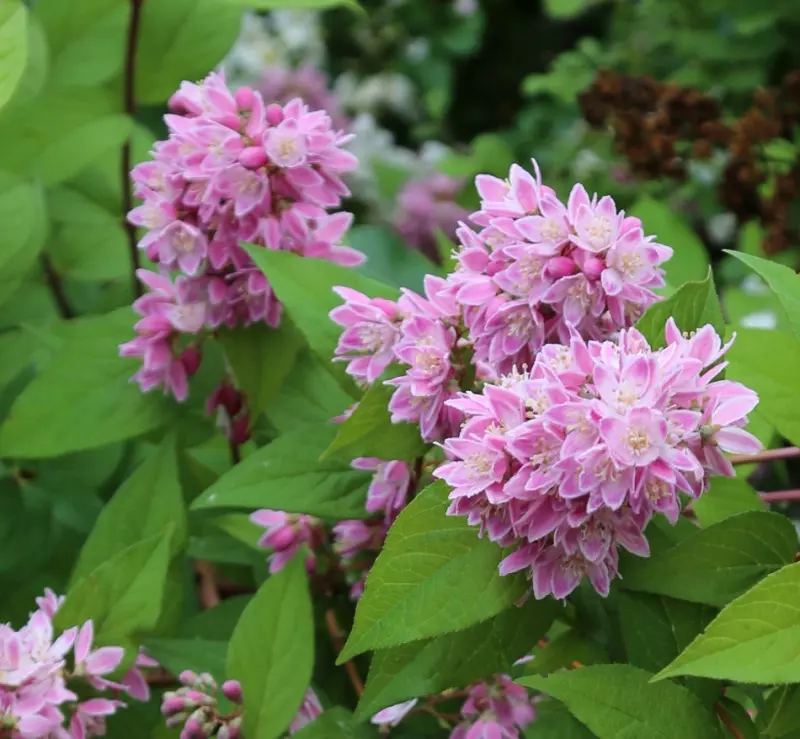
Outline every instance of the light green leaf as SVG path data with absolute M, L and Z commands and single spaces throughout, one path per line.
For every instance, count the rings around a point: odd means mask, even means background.
M 777 513 L 752 511 L 736 515 L 704 529 L 700 529 L 690 537 L 670 548 L 647 559 L 626 557 L 621 568 L 623 577 L 619 584 L 625 589 L 647 592 L 714 606 L 722 606 L 743 592 L 760 578 L 794 560 L 797 544 L 797 534 L 790 520 Z
M 78 0 L 66 3 L 59 0 L 37 0 L 34 9 L 34 16 L 41 24 L 48 40 L 52 63 L 52 80 L 56 85 L 73 87 L 99 85 L 109 80 L 121 72 L 125 51 L 125 43 L 130 14 L 130 5 L 116 0 Z
M 683 285 L 668 299 L 656 303 L 649 308 L 637 323 L 637 329 L 641 331 L 653 348 L 660 348 L 665 346 L 664 328 L 669 317 L 673 317 L 679 329 L 684 332 L 692 331 L 710 323 L 720 335 L 724 335 L 725 325 L 715 287 L 712 273 L 710 267 L 705 279 L 699 282 L 690 282 Z
M 347 461 L 319 461 L 319 457 L 333 439 L 336 429 L 330 425 L 299 428 L 281 436 L 270 444 L 258 450 L 222 476 L 192 503 L 192 509 L 224 508 L 273 509 L 338 519 L 363 517 L 368 515 L 363 508 L 367 487 L 371 478 L 370 473 L 352 469 Z
M 83 624 L 87 619 L 93 619 L 95 634 L 99 642 L 113 644 L 154 628 L 160 617 L 170 555 L 170 539 L 173 533 L 170 526 L 164 532 L 139 542 L 119 552 L 69 588 L 65 601 L 53 621 L 59 629 Z
M 24 105 L 34 98 L 42 90 L 49 72 L 49 51 L 46 39 L 40 23 L 36 20 L 35 16 L 28 15 L 27 38 L 27 58 L 25 68 L 9 103 L 10 106 Z
M 556 19 L 570 19 L 582 13 L 589 8 L 603 1 L 604 0 L 545 0 L 545 7 L 547 15 Z
M 37 185 L 24 182 L 9 174 L 0 171 L 0 220 L 3 224 L 3 235 L 0 241 L 0 304 L 6 301 L 20 286 L 36 260 L 44 242 L 46 231 L 46 221 L 45 208 L 41 190 Z
M 268 579 L 244 610 L 230 641 L 227 663 L 227 675 L 240 681 L 248 711 L 244 713 L 243 734 L 254 739 L 275 739 L 285 731 L 301 703 L 310 682 L 314 657 L 314 628 L 311 601 L 306 580 L 304 558 L 298 555 L 281 571 Z
M 759 404 L 756 411 L 761 416 L 781 434 L 795 444 L 800 444 L 800 395 L 787 391 L 796 381 L 796 367 L 800 366 L 800 343 L 790 334 L 778 331 L 765 331 L 757 329 L 737 329 L 737 338 L 727 355 L 729 363 L 726 373 L 728 379 L 739 381 L 759 394 Z
M 370 739 L 377 736 L 377 727 L 356 723 L 352 715 L 344 708 L 338 706 L 326 710 L 310 724 L 293 734 L 294 739 Z
M 668 666 L 659 674 L 659 678 L 686 675 L 717 678 L 731 681 L 775 684 L 800 682 L 800 664 L 794 656 L 800 647 L 800 562 L 785 567 L 765 578 L 722 610 L 715 620 Z
M 448 488 L 443 482 L 437 482 L 418 495 L 402 512 L 390 530 L 385 544 L 367 578 L 365 592 L 357 606 L 354 625 L 346 645 L 339 658 L 340 663 L 362 652 L 395 646 L 466 628 L 492 617 L 517 602 L 527 588 L 524 578 L 499 575 L 498 567 L 504 551 L 492 542 L 478 537 L 476 530 L 461 517 L 447 516 Z
M 23 76 L 27 64 L 29 31 L 28 30 L 28 12 L 25 6 L 18 0 L 7 0 L 0 8 L 0 109 L 6 104 L 14 93 Z
M 372 659 L 366 685 L 358 706 L 357 717 L 365 718 L 388 706 L 416 697 L 432 695 L 448 688 L 464 686 L 482 677 L 496 673 L 507 673 L 516 660 L 528 653 L 547 630 L 561 607 L 553 600 L 536 601 L 531 599 L 522 608 L 510 608 L 491 619 L 464 630 L 376 652 Z
M 44 458 L 92 448 L 134 437 L 155 429 L 168 418 L 167 403 L 164 398 L 154 394 L 142 394 L 137 385 L 130 383 L 130 377 L 137 369 L 137 360 L 119 358 L 117 345 L 133 337 L 133 311 L 126 308 L 102 316 L 71 321 L 63 346 L 55 352 L 52 360 L 18 397 L 0 431 L 0 446 L 3 456 L 30 458 Z
M 800 277 L 794 270 L 771 261 L 740 252 L 728 251 L 727 253 L 743 262 L 763 279 L 779 300 L 792 327 L 793 332 L 796 338 L 800 339 Z
M 751 511 L 765 510 L 766 506 L 757 493 L 744 479 L 736 478 L 712 477 L 710 489 L 697 500 L 692 503 L 692 509 L 702 526 L 706 527 L 742 512 Z
M 283 320 L 277 329 L 261 324 L 255 324 L 246 328 L 228 329 L 220 331 L 217 338 L 224 350 L 238 387 L 246 394 L 251 423 L 263 412 L 280 391 L 282 385 L 291 371 L 303 342 L 302 337 L 289 320 Z
M 687 282 L 704 280 L 708 272 L 709 264 L 707 252 L 702 242 L 697 235 L 682 219 L 676 212 L 665 203 L 659 202 L 645 195 L 635 203 L 628 214 L 640 218 L 646 235 L 654 235 L 657 242 L 670 247 L 674 250 L 673 256 L 665 265 L 668 283 L 677 288 Z
M 322 260 L 299 256 L 289 252 L 268 250 L 258 246 L 244 245 L 249 254 L 269 280 L 277 296 L 283 303 L 294 324 L 304 335 L 309 345 L 322 361 L 328 363 L 332 360 L 342 329 L 329 318 L 330 310 L 343 304 L 343 300 L 332 291 L 334 286 L 345 286 L 357 290 L 370 297 L 379 297 L 395 300 L 398 296 L 397 290 L 360 274 L 356 271 Z M 346 389 L 353 388 L 352 380 L 345 374 L 343 362 L 331 363 L 331 371 Z M 353 398 L 359 394 L 353 391 Z
M 178 466 L 174 439 L 167 437 L 119 488 L 104 508 L 81 550 L 72 578 L 73 584 L 119 552 L 136 543 L 161 532 L 167 525 L 172 525 L 173 535 L 170 548 L 173 556 L 182 549 L 186 542 L 187 524 L 182 492 L 178 476 Z
M 358 457 L 375 457 L 379 459 L 411 461 L 423 455 L 430 446 L 421 440 L 418 425 L 407 423 L 392 423 L 388 405 L 395 388 L 384 385 L 382 381 L 377 381 L 369 388 L 351 416 L 341 424 L 333 442 L 323 455 L 322 459 L 335 458 L 351 460 Z
M 200 80 L 222 60 L 237 38 L 240 28 L 241 8 L 229 0 L 169 0 L 169 2 L 147 2 L 143 4 L 136 60 L 136 94 L 139 101 L 145 103 L 163 103 L 176 91 L 183 80 Z
M 567 672 L 555 673 L 545 677 L 524 677 L 517 681 L 523 685 L 543 692 L 563 702 L 575 717 L 588 727 L 600 739 L 624 739 L 638 737 L 653 739 L 718 739 L 722 737 L 716 718 L 688 689 L 671 682 L 651 683 L 652 674 L 634 667 L 620 664 L 591 666 Z
M 228 647 L 227 641 L 202 639 L 198 638 L 185 639 L 171 638 L 155 638 L 145 641 L 146 652 L 173 674 L 177 675 L 186 670 L 191 670 L 197 673 L 207 672 L 219 680 L 225 673 L 226 658 Z
M 124 229 L 119 214 L 110 212 L 73 189 L 63 187 L 51 190 L 48 194 L 48 208 L 51 218 L 51 234 L 48 245 L 54 268 L 62 275 L 86 282 L 104 281 L 127 277 L 131 269 L 127 234 Z

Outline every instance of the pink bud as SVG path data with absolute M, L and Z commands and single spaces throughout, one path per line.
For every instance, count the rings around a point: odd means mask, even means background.
M 599 279 L 605 268 L 604 261 L 596 257 L 590 257 L 585 260 L 583 267 L 583 271 L 587 278 L 594 280 Z
M 245 413 L 232 420 L 231 432 L 230 439 L 232 443 L 238 446 L 244 444 L 250 439 L 249 418 L 249 414 Z
M 221 688 L 223 695 L 229 700 L 235 703 L 241 703 L 242 699 L 242 691 L 240 683 L 234 679 L 224 682 Z
M 265 151 L 262 147 L 252 146 L 244 149 L 239 156 L 239 162 L 244 166 L 248 168 L 255 169 L 264 165 L 268 159 Z
M 266 107 L 266 119 L 269 124 L 274 126 L 280 124 L 284 117 L 282 106 L 276 103 L 272 103 Z
M 182 363 L 186 372 L 187 376 L 193 376 L 197 371 L 200 365 L 202 358 L 202 354 L 199 348 L 194 346 L 188 346 L 183 352 L 179 358 Z
M 190 685 L 198 680 L 198 674 L 190 670 L 186 670 L 181 672 L 179 676 L 179 682 L 184 685 Z
M 206 735 L 201 722 L 192 715 L 187 721 L 180 735 L 180 739 L 205 739 Z
M 177 713 L 182 711 L 187 707 L 185 699 L 177 695 L 173 695 L 165 698 L 161 707 L 161 711 L 165 716 Z
M 243 86 L 238 89 L 235 94 L 235 100 L 240 111 L 249 111 L 252 107 L 255 96 L 254 91 L 249 87 Z
M 274 549 L 279 551 L 288 548 L 294 544 L 297 538 L 296 531 L 292 525 L 288 524 L 272 530 L 267 536 L 266 540 L 269 546 Z
M 574 273 L 576 267 L 575 263 L 571 258 L 564 256 L 558 256 L 549 260 L 546 267 L 546 274 L 553 279 L 559 279 L 570 275 Z

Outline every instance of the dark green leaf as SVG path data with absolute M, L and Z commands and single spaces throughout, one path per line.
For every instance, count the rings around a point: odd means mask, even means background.
M 536 703 L 536 719 L 523 734 L 528 739 L 592 739 L 596 736 L 581 723 L 571 715 L 561 702 L 551 700 L 547 700 Z
M 541 691 L 563 702 L 576 717 L 601 739 L 621 739 L 625 737 L 647 737 L 651 739 L 717 739 L 722 736 L 715 718 L 688 689 L 671 682 L 651 683 L 652 674 L 629 665 L 599 665 L 586 667 L 568 672 L 555 673 L 545 677 L 525 677 L 518 680 L 521 684 Z
M 186 542 L 187 524 L 182 492 L 179 480 L 174 439 L 168 438 L 149 456 L 121 486 L 103 510 L 82 549 L 71 581 L 76 582 L 118 553 L 136 543 L 160 533 L 171 523 L 173 530 L 171 549 L 173 555 L 182 549 Z
M 700 523 L 706 527 L 742 512 L 750 511 L 765 510 L 766 506 L 757 493 L 743 478 L 712 477 L 710 489 L 697 500 L 692 503 L 692 509 Z
M 725 326 L 710 267 L 704 281 L 686 283 L 671 296 L 665 300 L 656 303 L 649 308 L 636 325 L 655 349 L 665 346 L 664 328 L 669 317 L 673 317 L 679 329 L 685 332 L 692 331 L 710 323 L 720 335 L 724 334 Z
M 337 429 L 329 425 L 299 428 L 280 437 L 275 441 L 260 449 L 229 471 L 193 502 L 193 509 L 220 508 L 273 509 L 339 519 L 367 516 L 363 507 L 370 474 L 352 469 L 347 462 L 318 460 L 333 438 Z
M 185 670 L 191 670 L 198 673 L 208 672 L 218 680 L 225 674 L 226 658 L 228 647 L 227 641 L 216 641 L 200 639 L 154 638 L 146 641 L 144 645 L 148 654 L 158 661 L 165 668 L 176 676 Z
M 768 697 L 765 709 L 760 718 L 763 722 L 763 735 L 776 738 L 783 737 L 790 733 L 794 738 L 800 726 L 800 686 L 796 685 L 778 687 Z
M 571 628 L 548 642 L 544 646 L 536 648 L 533 653 L 533 660 L 525 664 L 524 669 L 525 674 L 547 674 L 564 668 L 571 667 L 575 663 L 586 665 L 601 663 L 608 660 L 608 655 L 600 644 L 589 636 Z
M 378 735 L 376 727 L 356 723 L 351 714 L 345 709 L 337 706 L 326 710 L 310 724 L 294 734 L 295 739 L 369 739 Z
M 466 628 L 492 617 L 518 601 L 528 587 L 523 577 L 499 576 L 498 567 L 504 551 L 495 544 L 477 536 L 477 530 L 460 517 L 447 516 L 448 488 L 439 481 L 419 494 L 401 514 L 390 530 L 385 544 L 367 578 L 365 592 L 358 604 L 353 628 L 339 661 L 344 661 L 361 652 L 394 646 Z
M 448 688 L 464 686 L 478 679 L 495 673 L 507 673 L 515 661 L 528 653 L 546 632 L 561 607 L 553 600 L 537 601 L 531 600 L 522 607 L 508 609 L 488 621 L 474 625 L 468 629 L 376 652 L 372 658 L 367 683 L 356 714 L 364 719 L 385 707 L 416 697 L 431 695 Z
M 621 586 L 626 589 L 652 593 L 719 607 L 739 595 L 761 578 L 793 560 L 797 547 L 797 535 L 792 524 L 786 517 L 770 512 L 747 512 L 726 519 L 707 528 L 698 530 L 694 535 L 674 546 L 648 559 L 626 557 L 622 570 Z
M 310 682 L 314 656 L 312 607 L 305 574 L 304 557 L 294 558 L 283 570 L 268 579 L 244 610 L 230 641 L 227 664 L 227 677 L 240 680 L 247 709 L 244 715 L 243 734 L 254 739 L 275 739 L 284 733 L 300 705 Z

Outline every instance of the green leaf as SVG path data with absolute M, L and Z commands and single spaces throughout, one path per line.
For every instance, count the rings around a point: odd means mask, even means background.
M 575 662 L 585 665 L 602 663 L 608 661 L 608 655 L 602 646 L 596 641 L 587 635 L 575 629 L 569 629 L 548 642 L 544 646 L 536 648 L 533 653 L 534 659 L 524 665 L 524 674 L 547 674 L 570 666 Z
M 590 7 L 604 1 L 602 0 L 545 0 L 545 7 L 547 15 L 556 19 L 570 19 L 582 13 Z
M 217 337 L 222 346 L 233 373 L 237 387 L 245 392 L 251 423 L 263 412 L 280 391 L 282 385 L 291 371 L 303 342 L 302 337 L 287 319 L 276 329 L 260 323 L 246 328 L 228 329 L 220 331 Z
M 654 235 L 658 243 L 671 247 L 674 251 L 673 256 L 666 265 L 667 282 L 675 288 L 687 282 L 704 280 L 708 272 L 709 264 L 707 252 L 702 242 L 696 234 L 668 204 L 644 196 L 635 203 L 628 214 L 640 218 L 646 235 Z
M 546 632 L 560 608 L 555 600 L 529 601 L 522 608 L 510 608 L 489 620 L 464 630 L 376 652 L 372 659 L 365 689 L 358 706 L 357 717 L 365 718 L 388 706 L 416 697 L 431 695 L 451 687 L 463 686 L 488 675 L 508 672 L 516 660 L 528 653 Z
M 800 641 L 800 621 L 797 616 L 800 605 L 800 562 L 785 567 L 765 578 L 722 610 L 715 620 L 668 666 L 659 674 L 659 678 L 683 675 L 718 678 L 731 681 L 776 684 L 800 682 L 800 663 L 794 658 Z
M 14 93 L 23 76 L 26 67 L 28 56 L 28 12 L 25 6 L 18 0 L 8 0 L 0 8 L 0 109 L 6 104 Z
M 369 739 L 377 736 L 377 728 L 370 726 L 356 723 L 352 715 L 345 709 L 339 706 L 326 710 L 310 724 L 293 734 L 294 739 Z
M 282 434 L 310 424 L 326 424 L 334 418 L 340 416 L 353 403 L 353 399 L 339 384 L 329 370 L 330 363 L 319 358 L 307 347 L 303 347 L 298 353 L 295 363 L 276 397 L 272 399 L 266 414 L 271 422 Z
M 545 700 L 536 702 L 536 720 L 521 734 L 527 739 L 592 739 L 595 735 L 571 714 L 564 704 L 553 700 Z
M 296 327 L 302 332 L 313 351 L 327 364 L 332 360 L 342 329 L 329 318 L 330 311 L 344 302 L 332 291 L 334 286 L 345 286 L 357 290 L 370 297 L 381 297 L 393 300 L 399 296 L 397 290 L 360 274 L 356 271 L 323 260 L 304 257 L 287 252 L 268 250 L 258 246 L 244 245 L 249 254 L 269 280 L 277 296 L 284 304 L 285 308 Z M 331 372 L 347 390 L 353 387 L 352 379 L 344 373 L 344 363 L 331 363 Z
M 395 389 L 379 381 L 371 385 L 351 416 L 342 423 L 331 446 L 324 453 L 322 459 L 335 458 L 351 460 L 358 457 L 375 457 L 381 459 L 411 461 L 423 455 L 430 446 L 421 440 L 418 425 L 407 423 L 392 423 L 388 403 Z
M 207 672 L 218 679 L 225 674 L 226 658 L 228 647 L 227 641 L 216 641 L 196 638 L 192 639 L 162 638 L 155 638 L 145 641 L 145 647 L 149 656 L 153 657 L 165 668 L 175 675 L 185 670 L 191 670 L 197 673 Z
M 664 328 L 669 317 L 673 317 L 679 329 L 685 332 L 692 331 L 710 323 L 720 335 L 724 335 L 725 325 L 715 287 L 712 273 L 710 267 L 704 280 L 685 284 L 666 300 L 658 302 L 648 308 L 637 324 L 637 329 L 641 331 L 653 348 L 660 348 L 665 346 Z
M 54 185 L 71 178 L 109 152 L 119 149 L 132 132 L 132 122 L 128 117 L 117 112 L 119 104 L 108 92 L 101 89 L 83 88 L 78 96 L 72 90 L 56 88 L 51 84 L 27 104 L 8 108 L 0 123 L 0 138 L 15 144 L 0 148 L 0 168 L 28 177 L 37 178 L 45 185 Z M 52 120 L 57 120 L 60 125 L 53 127 Z
M 172 525 L 171 551 L 173 556 L 186 545 L 187 525 L 182 491 L 178 477 L 178 466 L 174 439 L 166 438 L 119 488 L 104 508 L 81 550 L 72 578 L 73 584 L 119 552 L 164 530 L 168 525 Z
M 267 10 L 284 8 L 321 10 L 339 6 L 347 6 L 357 9 L 361 9 L 357 0 L 227 0 L 232 4 L 254 10 Z
M 743 478 L 712 477 L 710 489 L 697 500 L 692 503 L 692 509 L 702 526 L 707 527 L 725 519 L 743 512 L 765 510 L 766 506 L 757 493 Z
M 367 255 L 367 261 L 358 269 L 368 276 L 398 287 L 406 287 L 422 293 L 424 277 L 428 274 L 438 272 L 438 267 L 420 252 L 404 242 L 398 234 L 386 227 L 374 225 L 362 225 L 351 228 L 346 238 L 347 244 Z
M 59 629 L 83 624 L 87 619 L 93 619 L 95 634 L 99 642 L 113 644 L 154 628 L 160 617 L 170 555 L 170 539 L 173 533 L 170 526 L 164 532 L 139 542 L 118 553 L 70 587 L 65 600 L 53 621 Z
M 763 722 L 763 735 L 776 738 L 790 735 L 795 739 L 800 722 L 800 686 L 795 685 L 776 688 L 767 699 L 765 708 L 759 717 Z
M 800 444 L 800 395 L 787 391 L 796 381 L 796 367 L 800 366 L 800 343 L 790 334 L 778 331 L 765 331 L 757 329 L 737 329 L 737 338 L 727 355 L 729 363 L 726 373 L 727 379 L 739 381 L 759 394 L 759 405 L 755 411 L 781 434 L 795 444 Z
M 478 536 L 476 530 L 461 517 L 447 516 L 448 488 L 443 482 L 437 482 L 418 495 L 402 512 L 390 530 L 385 544 L 367 578 L 365 592 L 357 606 L 354 625 L 346 645 L 339 658 L 340 663 L 364 651 L 386 648 L 466 628 L 492 617 L 518 601 L 527 588 L 524 578 L 499 575 L 498 567 L 504 551 L 495 544 Z
M 46 214 L 41 189 L 36 185 L 22 181 L 4 172 L 0 172 L 0 219 L 3 224 L 3 236 L 0 240 L 0 305 L 19 288 L 35 261 L 43 245 L 46 234 Z
M 791 522 L 785 517 L 776 513 L 755 511 L 740 514 L 698 531 L 692 536 L 670 548 L 648 559 L 626 557 L 621 568 L 623 579 L 619 582 L 624 589 L 647 592 L 714 606 L 722 606 L 751 586 L 760 578 L 794 560 L 797 544 L 797 535 Z
M 337 429 L 330 426 L 302 427 L 281 436 L 270 444 L 258 450 L 226 473 L 192 503 L 192 509 L 224 508 L 273 509 L 338 519 L 363 517 L 368 515 L 364 509 L 366 489 L 371 478 L 370 473 L 352 469 L 348 462 L 334 461 L 319 462 L 319 457 L 333 439 Z
M 168 99 L 184 80 L 197 80 L 202 78 L 221 61 L 236 40 L 240 29 L 241 9 L 229 0 L 171 0 L 167 2 L 147 2 L 143 4 L 136 60 L 136 97 L 142 103 L 162 103 Z
M 275 739 L 286 730 L 302 701 L 311 679 L 314 655 L 314 628 L 311 601 L 306 580 L 304 558 L 300 556 L 294 558 L 284 569 L 267 580 L 244 610 L 230 641 L 227 664 L 227 675 L 240 681 L 248 711 L 244 713 L 243 734 L 254 739 Z
M 100 317 L 85 318 L 69 322 L 69 331 L 62 347 L 56 351 L 50 363 L 25 389 L 17 399 L 0 431 L 0 450 L 4 456 L 28 458 L 44 458 L 92 448 L 141 435 L 158 427 L 167 417 L 165 398 L 152 394 L 142 394 L 137 385 L 130 383 L 130 378 L 137 368 L 138 360 L 119 358 L 118 345 L 132 337 L 135 319 L 132 310 L 125 308 Z
M 55 84 L 72 87 L 101 85 L 122 71 L 130 9 L 129 5 L 118 0 L 78 0 L 68 3 L 57 0 L 37 0 L 34 9 L 34 15 L 40 22 L 48 40 L 52 64 L 52 79 Z
M 600 739 L 622 739 L 626 737 L 646 737 L 654 739 L 716 739 L 722 736 L 715 716 L 705 708 L 691 692 L 679 685 L 671 682 L 651 683 L 652 674 L 629 665 L 598 665 L 550 675 L 546 677 L 524 677 L 517 681 L 523 685 L 543 692 L 563 702 L 577 719 L 587 726 Z
M 52 230 L 48 245 L 54 268 L 60 274 L 80 281 L 91 282 L 112 280 L 127 276 L 131 269 L 127 236 L 118 213 L 111 213 L 82 194 L 70 188 L 63 187 L 52 190 L 48 193 L 48 208 L 52 222 Z
M 794 270 L 771 261 L 740 252 L 728 251 L 727 253 L 743 262 L 762 278 L 779 300 L 791 325 L 794 336 L 800 340 L 800 277 Z

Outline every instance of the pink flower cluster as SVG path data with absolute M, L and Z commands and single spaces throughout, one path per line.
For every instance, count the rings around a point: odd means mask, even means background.
M 460 309 L 445 280 L 428 274 L 424 281 L 425 297 L 405 289 L 398 301 L 369 298 L 351 288 L 337 287 L 334 291 L 346 301 L 330 313 L 331 320 L 344 328 L 336 350 L 336 360 L 348 362 L 346 372 L 363 384 L 373 384 L 392 362 L 405 367 L 405 374 L 385 382 L 396 388 L 389 405 L 392 421 L 418 423 L 423 440 L 434 441 L 453 434 L 458 427 L 461 415 L 446 403 L 458 393 L 461 381 L 472 369 L 468 348 L 459 338 Z
M 313 110 L 325 110 L 331 118 L 333 126 L 346 130 L 349 122 L 347 116 L 343 113 L 337 96 L 330 88 L 329 81 L 326 74 L 307 62 L 297 67 L 268 67 L 256 88 L 264 99 L 283 104 L 300 97 Z
M 143 368 L 134 378 L 146 391 L 159 385 L 179 399 L 186 398 L 186 378 L 196 367 L 200 353 L 192 354 L 187 367 L 185 335 L 195 336 L 204 329 L 262 322 L 277 327 L 282 310 L 268 282 L 239 244 L 245 242 L 353 266 L 364 260 L 362 254 L 338 243 L 353 219 L 347 212 L 328 213 L 350 193 L 340 176 L 356 167 L 357 159 L 341 147 L 352 137 L 332 128 L 331 118 L 322 110 L 312 111 L 297 97 L 284 105 L 266 104 L 260 93 L 245 87 L 231 93 L 220 74 L 212 74 L 199 84 L 184 82 L 170 101 L 171 114 L 165 116 L 170 138 L 154 144 L 153 160 L 138 165 L 131 174 L 135 195 L 144 201 L 129 213 L 129 222 L 146 230 L 138 246 L 159 266 L 163 276 L 138 275 L 152 291 L 133 306 L 144 317 L 137 325 L 137 338 L 121 347 L 124 355 L 142 357 Z
M 212 736 L 221 739 L 238 739 L 241 735 L 241 709 L 224 716 L 217 711 L 217 698 L 218 686 L 213 677 L 207 673 L 198 674 L 188 670 L 178 675 L 181 686 L 178 690 L 165 692 L 162 699 L 161 711 L 166 718 L 166 725 L 171 728 L 182 727 L 179 739 L 207 739 Z M 228 680 L 221 687 L 221 691 L 225 698 L 237 705 L 241 705 L 243 697 L 240 683 L 235 680 Z
M 13 739 L 77 739 L 106 735 L 105 719 L 126 705 L 116 697 L 123 693 L 140 700 L 149 699 L 149 690 L 139 668 L 157 665 L 142 654 L 120 683 L 106 677 L 118 668 L 124 656 L 123 647 L 101 647 L 93 650 L 93 623 L 90 619 L 80 627 L 70 628 L 56 637 L 52 619 L 64 599 L 47 590 L 44 597 L 37 598 L 38 609 L 32 613 L 26 625 L 17 631 L 7 624 L 0 625 L 0 733 Z M 116 696 L 112 699 L 90 694 L 89 689 L 99 692 L 110 690 Z M 81 698 L 71 689 L 80 687 Z
M 462 249 L 457 255 L 458 267 L 448 278 L 455 298 L 463 310 L 463 318 L 478 361 L 488 362 L 501 373 L 531 363 L 537 350 L 549 340 L 567 344 L 574 329 L 586 338 L 603 339 L 620 328 L 631 326 L 647 307 L 658 299 L 653 289 L 664 285 L 664 274 L 660 266 L 673 252 L 644 234 L 641 221 L 618 211 L 611 197 L 590 197 L 582 185 L 574 185 L 565 205 L 550 187 L 542 185 L 535 159 L 536 178 L 517 165 L 512 165 L 508 181 L 481 174 L 475 180 L 482 206 L 470 219 L 480 229 L 477 233 L 464 224 L 457 230 Z
M 261 509 L 251 514 L 250 519 L 253 523 L 267 529 L 258 542 L 260 547 L 272 549 L 273 553 L 269 556 L 269 571 L 273 574 L 283 569 L 296 553 L 305 547 L 307 554 L 306 565 L 307 571 L 313 571 L 316 563 L 315 551 L 321 543 L 323 535 L 322 521 L 312 516 L 265 509 Z
M 722 452 L 753 453 L 761 444 L 743 428 L 759 397 L 737 382 L 716 379 L 727 363 L 719 361 L 727 350 L 710 324 L 690 336 L 683 336 L 671 318 L 666 327 L 667 347 L 653 351 L 637 329 L 622 330 L 618 341 L 587 341 L 574 334 L 568 345 L 546 345 L 539 351 L 530 372 L 513 374 L 485 387 L 482 393 L 465 392 L 449 403 L 468 418 L 457 437 L 446 440 L 443 446 L 450 460 L 433 472 L 452 488 L 449 514 L 463 516 L 501 546 L 520 545 L 500 566 L 501 574 L 528 569 L 536 598 L 565 598 L 586 575 L 599 593 L 608 594 L 610 580 L 617 575 L 618 545 L 642 557 L 650 552 L 643 531 L 653 514 L 661 513 L 674 523 L 680 512 L 679 492 L 696 498 L 706 490 L 710 473 L 732 475 L 734 471 Z
M 440 173 L 436 173 L 428 177 L 408 180 L 398 194 L 398 207 L 394 217 L 394 225 L 398 232 L 409 245 L 419 250 L 435 263 L 441 262 L 436 234 L 439 229 L 450 239 L 454 239 L 459 222 L 468 217 L 468 211 L 455 201 L 464 183 L 462 179 L 453 177 Z

